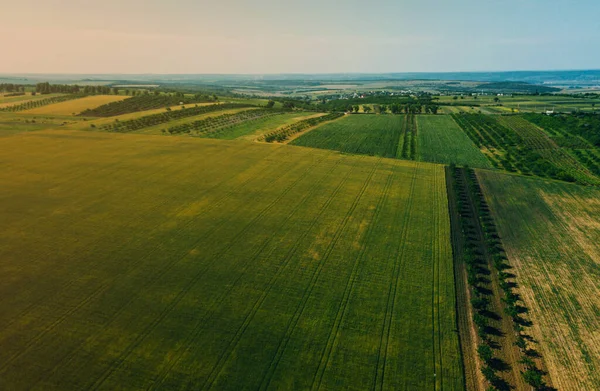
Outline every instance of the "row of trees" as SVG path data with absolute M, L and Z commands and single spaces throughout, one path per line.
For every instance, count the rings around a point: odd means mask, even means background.
M 369 105 L 363 105 L 362 108 L 363 112 L 368 113 L 373 112 L 381 114 L 384 114 L 389 112 L 393 114 L 399 114 L 403 113 L 410 114 L 418 114 L 422 113 L 433 114 L 437 114 L 439 107 L 438 105 L 431 105 L 409 104 L 402 105 L 400 104 L 384 105 L 380 105 L 376 104 L 371 106 Z M 346 107 L 346 112 L 351 112 L 358 113 L 361 107 L 358 105 L 350 105 Z
M 0 92 L 23 92 L 25 91 L 25 87 L 24 85 L 9 83 L 0 83 Z
M 161 130 L 163 134 L 179 134 L 184 133 L 189 134 L 193 133 L 196 135 L 216 133 L 248 121 L 252 121 L 288 112 L 288 111 L 260 108 L 262 109 L 248 110 L 237 113 L 227 114 L 223 114 L 219 116 L 207 118 L 195 121 L 191 123 L 186 123 Z
M 473 319 L 480 341 L 477 349 L 478 355 L 483 364 L 482 373 L 491 386 L 487 390 L 497 390 L 509 388 L 506 382 L 498 376 L 498 360 L 494 356 L 495 342 L 490 338 L 489 329 L 490 300 L 488 296 L 494 292 L 483 287 L 487 282 L 487 276 L 491 275 L 486 259 L 486 255 L 491 260 L 498 276 L 499 285 L 503 293 L 504 313 L 512 319 L 516 345 L 522 354 L 519 364 L 523 366 L 521 373 L 525 382 L 536 390 L 547 390 L 548 388 L 543 379 L 543 372 L 536 367 L 533 357 L 538 353 L 528 347 L 528 336 L 524 333 L 525 327 L 530 326 L 531 322 L 524 320 L 521 314 L 528 310 L 520 303 L 520 298 L 513 290 L 516 285 L 511 279 L 515 276 L 506 271 L 510 268 L 499 236 L 477 179 L 473 170 L 465 168 L 461 176 L 461 169 L 451 166 L 454 188 L 457 193 L 458 205 L 465 245 L 464 259 L 466 266 L 469 284 L 472 292 L 471 302 L 474 312 Z M 478 247 L 478 229 L 477 224 L 483 235 L 480 240 L 486 253 L 480 254 Z M 471 204 L 475 210 L 476 216 L 472 215 Z M 474 226 L 475 221 L 479 222 Z
M 123 133 L 135 131 L 144 128 L 170 122 L 171 121 L 194 116 L 220 111 L 228 110 L 237 108 L 252 107 L 251 105 L 238 103 L 226 103 L 224 104 L 218 104 L 202 106 L 197 105 L 179 110 L 172 110 L 169 108 L 161 113 L 149 115 L 134 119 L 125 121 L 119 121 L 117 120 L 113 123 L 102 126 L 101 129 L 110 131 Z
M 181 93 L 169 94 L 147 94 L 137 95 L 127 99 L 106 104 L 96 108 L 83 111 L 80 115 L 81 116 L 108 117 L 141 111 L 162 108 L 170 106 L 185 105 L 207 102 L 215 102 L 214 98 L 198 94 L 194 96 L 187 96 Z
M 52 104 L 58 103 L 82 97 L 85 95 L 73 94 L 69 95 L 63 95 L 59 96 L 49 97 L 43 99 L 28 101 L 23 103 L 5 107 L 1 108 L 0 107 L 0 111 L 11 112 L 16 112 L 35 108 L 47 105 Z

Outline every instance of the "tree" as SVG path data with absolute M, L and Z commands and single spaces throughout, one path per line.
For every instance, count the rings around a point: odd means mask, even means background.
M 363 111 L 366 113 L 368 113 L 372 111 L 372 108 L 370 106 L 364 105 L 363 106 Z
M 488 299 L 484 297 L 479 296 L 471 299 L 471 303 L 474 308 L 478 310 L 483 310 L 487 308 L 489 303 Z
M 358 113 L 360 109 L 359 105 L 354 105 L 353 107 L 353 111 L 356 113 Z
M 498 103 L 500 99 L 496 96 L 495 98 L 494 96 L 494 102 L 497 103 Z
M 477 351 L 479 356 L 484 362 L 489 364 L 493 358 L 493 351 L 491 347 L 486 344 L 482 344 L 478 346 Z
M 476 325 L 481 329 L 484 329 L 488 324 L 487 319 L 483 316 L 477 313 L 473 315 L 473 320 Z
M 379 108 L 379 112 L 380 114 L 384 114 L 386 113 L 388 108 L 387 107 L 386 105 L 380 105 Z
M 520 361 L 519 359 L 519 363 L 523 364 L 527 369 L 533 369 L 535 366 L 535 364 L 531 358 L 524 356 Z
M 494 369 L 488 366 L 484 366 L 481 370 L 482 373 L 488 382 L 493 384 L 494 383 L 498 380 L 498 377 L 495 372 Z
M 527 369 L 525 372 L 522 372 L 522 375 L 526 383 L 527 383 L 536 389 L 541 389 L 545 384 L 543 380 L 542 375 L 538 370 Z
M 273 108 L 275 104 L 276 103 L 272 100 L 269 100 L 266 105 L 267 108 Z
M 519 335 L 515 343 L 516 346 L 523 351 L 526 349 L 527 345 L 527 343 L 523 336 Z

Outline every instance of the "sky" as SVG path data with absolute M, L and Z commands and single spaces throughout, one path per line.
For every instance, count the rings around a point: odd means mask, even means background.
M 305 73 L 360 73 L 592 69 L 600 69 L 600 0 L 351 0 L 309 0 L 297 1 L 273 0 L 0 0 L 1 20 L 0 73 L 50 73 L 191 74 L 214 73 L 228 74 Z

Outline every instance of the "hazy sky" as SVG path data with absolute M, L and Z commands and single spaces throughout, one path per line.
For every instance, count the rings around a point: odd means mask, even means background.
M 337 0 L 305 0 L 301 1 L 261 0 L 0 0 L 2 19 L 0 24 L 1 44 L 0 73 L 274 73 L 383 72 L 574 69 L 600 69 L 600 0 L 594 0 Z

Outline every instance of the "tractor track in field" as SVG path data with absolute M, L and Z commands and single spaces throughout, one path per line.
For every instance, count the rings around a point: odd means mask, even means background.
M 319 214 L 312 220 L 309 227 L 295 243 L 289 255 L 284 260 L 277 272 L 272 278 L 268 285 L 268 287 L 253 306 L 251 312 L 244 321 L 250 317 L 252 318 L 270 291 L 274 283 L 288 266 L 291 258 L 301 241 L 316 223 L 329 204 L 325 203 L 321 209 Z M 198 325 L 196 325 L 189 340 L 185 343 L 182 351 L 178 351 L 172 361 L 159 375 L 150 389 L 155 389 L 163 384 L 168 374 L 178 363 L 189 348 L 189 345 L 194 342 L 201 332 L 201 327 L 207 323 L 210 318 L 208 315 L 202 319 Z M 248 262 L 238 277 L 227 291 L 221 295 L 220 299 L 207 310 L 207 313 L 213 313 L 215 309 L 223 302 L 241 279 L 247 268 L 253 262 Z M 292 216 L 314 195 L 311 189 L 286 217 L 280 226 L 282 229 Z M 315 189 L 338 167 L 342 161 L 340 158 L 332 167 L 329 173 L 322 177 L 312 188 Z M 334 191 L 335 195 L 346 181 L 350 173 L 349 171 Z M 265 242 L 264 249 L 270 242 L 272 237 Z M 253 259 L 260 255 L 259 251 Z M 275 251 L 274 247 L 271 252 Z
M 149 287 L 163 275 L 179 262 L 183 258 L 176 258 L 173 262 L 168 264 L 162 269 L 154 274 L 152 278 L 148 279 L 143 287 L 145 288 Z M 130 303 L 134 300 L 140 295 L 136 294 L 131 296 L 128 301 L 123 304 L 113 315 L 109 322 L 104 324 L 104 328 L 105 327 L 111 324 L 116 318 L 126 307 Z M 205 233 L 200 240 L 208 238 L 211 235 L 218 229 L 226 224 L 230 220 L 228 219 L 223 221 L 211 230 Z M 55 367 L 61 365 L 62 361 L 57 363 Z M 220 199 L 221 203 L 224 199 Z M 268 242 L 264 245 L 268 244 Z M 69 359 L 72 360 L 73 358 Z
M 401 264 L 410 220 L 418 169 L 418 164 L 415 164 L 410 186 L 407 204 L 404 213 L 401 233 L 396 252 L 396 261 L 394 264 L 390 286 L 388 292 L 388 298 L 381 335 L 375 375 L 372 390 L 378 389 L 383 390 L 385 382 L 385 369 L 387 362 L 387 358 L 389 351 L 389 344 L 393 320 L 393 316 L 396 298 L 396 292 L 399 284 Z
M 291 336 L 305 309 L 306 305 L 319 278 L 323 268 L 345 228 L 352 214 L 356 208 L 367 188 L 374 174 L 381 163 L 380 158 L 369 173 L 363 185 L 333 236 L 326 250 L 324 255 L 316 267 L 301 300 L 300 304 L 296 309 L 286 329 L 284 337 L 280 342 L 275 356 L 269 368 L 269 371 L 264 376 L 259 389 L 263 390 L 268 388 L 281 359 L 284 354 Z
M 356 258 L 353 264 L 350 276 L 346 283 L 342 299 L 335 317 L 333 326 L 328 337 L 326 346 L 318 367 L 313 378 L 313 382 L 311 388 L 313 390 L 319 390 L 321 386 L 322 380 L 330 360 L 331 354 L 336 344 L 340 327 L 346 315 L 349 300 L 354 288 L 358 272 L 359 266 L 364 257 L 368 247 L 369 239 L 372 234 L 374 225 L 379 219 L 381 212 L 381 207 L 387 199 L 389 190 L 393 181 L 393 175 L 389 173 L 386 183 L 378 200 L 377 205 L 366 234 L 359 254 Z
M 63 322 L 69 317 L 94 299 L 98 297 L 120 278 L 125 276 L 126 272 L 115 275 L 110 282 L 106 282 L 96 289 L 92 294 L 87 296 L 76 305 L 60 316 L 56 321 L 49 325 L 37 335 L 33 338 L 18 352 L 17 352 L 0 365 L 0 374 L 13 362 L 24 354 L 46 335 Z M 174 258 L 173 262 L 168 264 L 155 274 L 147 281 L 153 282 L 173 267 L 182 258 Z M 219 199 L 219 201 L 209 206 L 208 210 L 212 210 L 221 204 L 233 194 L 236 192 L 232 190 L 225 196 Z M 134 270 L 136 265 L 140 264 L 154 253 L 150 253 L 133 264 L 129 271 Z M 256 178 L 250 177 L 235 189 L 241 189 L 251 180 Z M 208 193 L 226 182 L 225 180 L 204 193 Z M 194 219 L 191 219 L 181 227 L 185 227 L 192 223 Z M 42 305 L 36 303 L 35 308 Z M 227 222 L 222 221 L 221 226 Z M 211 234 L 212 230 L 206 234 Z M 132 295 L 131 300 L 134 300 Z
M 210 263 L 197 273 L 192 278 L 159 315 L 155 320 L 148 325 L 128 347 L 111 366 L 90 388 L 92 390 L 97 390 L 107 378 L 124 362 L 127 357 L 155 328 L 175 307 L 199 280 L 203 275 Z M 271 202 L 256 215 L 250 222 L 246 224 L 242 230 L 237 233 L 232 241 L 235 242 L 250 230 L 254 224 L 258 221 L 300 182 L 310 173 L 310 169 L 305 169 L 305 172 L 282 192 Z M 213 258 L 213 263 L 228 251 L 230 247 L 226 247 Z M 313 167 L 319 163 L 314 162 Z M 196 243 L 200 242 L 202 240 L 197 240 Z M 322 159 L 326 158 L 323 155 Z
M 442 377 L 437 374 L 442 374 L 443 366 L 443 357 L 441 343 L 440 333 L 442 329 L 440 322 L 440 261 L 439 257 L 440 253 L 438 246 L 440 236 L 436 235 L 432 235 L 432 240 L 431 245 L 433 257 L 432 299 L 432 344 L 434 376 L 434 391 L 438 389 L 438 383 Z M 437 190 L 438 180 L 439 175 L 436 174 L 433 182 L 433 198 L 432 219 L 434 230 L 438 229 L 440 224 L 437 209 L 439 202 L 439 194 Z M 443 390 L 443 383 L 440 383 L 440 390 Z M 438 359 L 439 361 L 439 371 L 438 368 Z M 436 353 L 436 344 L 438 350 Z
M 29 313 L 33 310 L 43 305 L 43 302 L 36 302 L 25 308 L 22 312 L 15 316 L 7 323 L 2 327 L 6 329 L 11 326 L 21 318 Z M 45 296 L 43 301 L 44 303 L 58 296 L 69 289 L 69 287 L 76 283 L 79 279 L 72 279 L 67 286 L 62 286 L 60 290 L 54 291 L 53 294 Z M 97 198 L 99 201 L 89 206 L 89 208 L 101 203 L 102 197 L 111 191 L 108 190 L 103 193 L 95 193 L 93 198 Z M 119 161 L 112 164 L 103 166 L 103 171 L 110 172 L 113 168 L 119 166 Z M 208 193 L 219 186 L 227 182 L 227 180 L 223 180 L 213 187 L 205 191 L 204 194 Z M 158 209 L 168 202 L 164 200 L 153 209 Z M 57 184 L 55 182 L 55 186 L 59 186 L 73 179 L 69 179 Z M 155 172 L 159 173 L 164 172 L 164 167 L 162 167 Z M 85 173 L 75 178 L 83 177 L 90 174 Z M 219 170 L 217 164 L 213 171 L 216 172 Z M 28 229 L 36 223 L 32 223 L 25 229 Z M 127 221 L 134 221 L 135 217 Z M 170 174 L 166 173 L 163 175 L 166 176 Z M 214 155 L 219 155 L 216 151 Z

